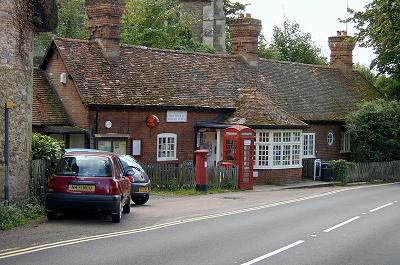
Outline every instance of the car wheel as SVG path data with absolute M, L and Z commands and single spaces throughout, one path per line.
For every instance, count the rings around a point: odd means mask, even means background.
M 123 207 L 123 213 L 129 213 L 131 212 L 131 208 L 130 197 L 127 201 L 127 202 Z
M 146 203 L 149 199 L 149 194 L 146 194 L 146 195 L 138 197 L 133 197 L 132 195 L 132 200 L 135 204 L 140 205 L 142 205 Z
M 123 209 L 122 204 L 122 200 L 120 203 L 119 212 L 115 214 L 111 214 L 112 222 L 115 223 L 119 223 L 121 221 L 122 217 L 122 211 Z
M 57 217 L 57 212 L 55 211 L 46 211 L 47 219 L 50 221 L 55 220 Z

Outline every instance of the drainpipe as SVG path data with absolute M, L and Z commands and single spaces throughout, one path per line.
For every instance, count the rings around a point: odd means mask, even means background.
M 9 140 L 10 114 L 10 109 L 13 109 L 14 105 L 14 103 L 10 100 L 8 100 L 5 104 L 5 135 L 4 156 L 4 202 L 6 206 L 9 205 L 10 199 L 9 178 L 9 148 L 10 150 L 9 144 Z

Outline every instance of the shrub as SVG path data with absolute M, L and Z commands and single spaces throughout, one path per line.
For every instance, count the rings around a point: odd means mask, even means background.
M 64 143 L 48 136 L 41 134 L 37 133 L 33 133 L 32 138 L 32 160 L 41 159 L 45 159 L 50 161 L 50 167 L 47 173 L 49 176 L 53 171 L 58 161 L 63 154 L 64 150 Z
M 398 160 L 400 159 L 400 152 L 398 151 L 400 148 L 400 101 L 394 101 L 377 100 L 362 104 L 359 109 L 351 114 L 346 121 L 348 131 L 351 136 L 352 149 L 355 151 L 355 160 L 361 162 L 374 162 Z
M 346 166 L 346 161 L 341 159 L 342 160 L 334 160 L 332 161 L 333 171 L 333 175 L 335 180 L 338 181 L 345 183 L 346 181 L 345 176 L 346 178 L 346 170 L 347 164 Z

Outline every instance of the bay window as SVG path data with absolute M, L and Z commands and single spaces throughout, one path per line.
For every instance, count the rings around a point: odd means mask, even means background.
M 286 168 L 301 167 L 301 131 L 268 131 L 256 130 L 255 153 L 255 168 L 261 169 L 266 168 Z

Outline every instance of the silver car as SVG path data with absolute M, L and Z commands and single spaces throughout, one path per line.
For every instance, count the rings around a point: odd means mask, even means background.
M 130 171 L 130 175 L 131 185 L 131 198 L 134 203 L 138 205 L 142 205 L 146 203 L 149 199 L 149 194 L 151 186 L 151 182 L 147 174 L 137 161 L 133 157 L 129 155 L 118 155 L 119 158 L 126 172 Z

